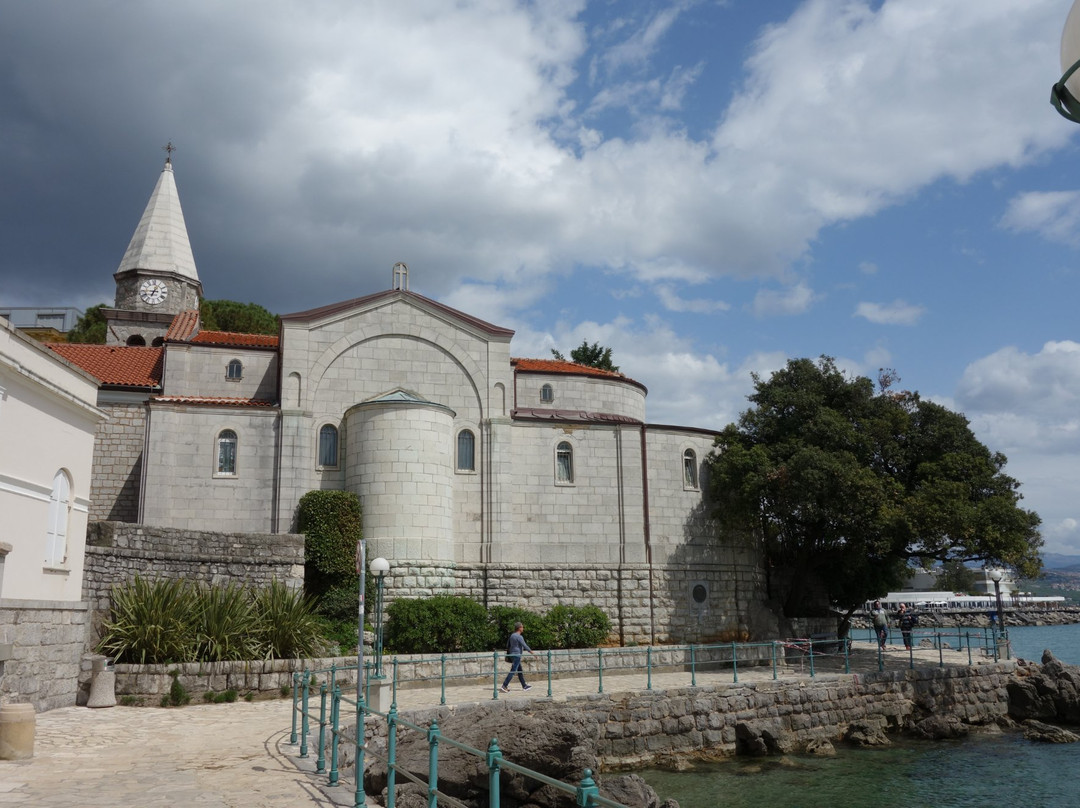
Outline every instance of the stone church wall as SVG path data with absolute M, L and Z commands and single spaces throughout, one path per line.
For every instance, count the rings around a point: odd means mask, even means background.
M 211 584 L 243 583 L 255 586 L 265 586 L 275 579 L 294 587 L 302 587 L 304 575 L 304 536 L 297 534 L 214 533 L 111 522 L 91 523 L 88 532 L 82 597 L 89 605 L 95 630 L 110 606 L 110 590 L 115 585 L 128 582 L 137 575 L 147 578 L 179 578 Z
M 146 407 L 143 402 L 133 403 L 102 403 L 98 405 L 110 416 L 98 424 L 95 435 L 95 446 L 92 473 L 91 505 L 89 511 L 90 522 L 104 520 L 134 522 L 138 520 L 139 492 L 146 419 Z
M 14 658 L 0 662 L 0 703 L 24 702 L 33 704 L 37 712 L 75 705 L 80 671 L 80 663 L 87 637 L 88 613 L 86 603 L 12 599 L 0 599 L 0 643 L 13 644 Z

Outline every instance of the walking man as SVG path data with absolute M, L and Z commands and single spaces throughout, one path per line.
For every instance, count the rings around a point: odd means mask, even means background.
M 523 638 L 523 626 L 522 622 L 516 622 L 514 631 L 509 638 L 507 650 L 507 658 L 511 663 L 510 670 L 499 690 L 504 693 L 509 692 L 508 686 L 516 672 L 523 690 L 527 691 L 531 689 L 531 685 L 526 684 L 522 670 L 522 656 L 524 651 L 535 654 Z

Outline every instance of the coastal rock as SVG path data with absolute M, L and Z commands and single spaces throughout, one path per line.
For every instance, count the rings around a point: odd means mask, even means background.
M 576 713 L 548 713 L 541 718 L 525 710 L 499 710 L 490 712 L 440 715 L 439 732 L 473 749 L 488 750 L 491 739 L 497 738 L 499 749 L 505 758 L 546 776 L 572 785 L 580 782 L 586 769 L 597 772 L 599 762 L 593 750 L 599 727 L 595 719 Z M 489 801 L 487 765 L 485 761 L 450 744 L 439 744 L 439 790 L 468 805 L 487 806 Z M 554 808 L 573 804 L 573 798 L 563 791 L 503 768 L 500 780 L 502 804 L 522 808 Z M 655 791 L 637 775 L 619 775 L 600 778 L 594 775 L 603 796 L 617 790 L 621 797 L 609 797 L 633 808 L 658 808 L 660 801 Z M 396 764 L 425 781 L 428 775 L 429 747 L 426 734 L 404 731 L 399 738 L 396 751 Z M 414 801 L 414 797 L 424 797 L 423 790 L 409 785 L 399 774 L 395 802 L 404 808 L 426 804 Z M 364 790 L 370 794 L 385 794 L 386 772 L 378 767 L 367 770 Z M 384 739 L 379 739 L 373 746 L 385 746 Z
M 1030 719 L 1023 722 L 1024 736 L 1027 740 L 1046 743 L 1071 743 L 1080 741 L 1080 736 L 1060 727 Z
M 891 742 L 880 727 L 864 723 L 853 723 L 847 729 L 844 738 L 848 743 L 861 747 L 873 747 L 890 746 Z
M 911 729 L 912 734 L 920 738 L 928 740 L 940 740 L 961 738 L 967 736 L 970 728 L 954 715 L 933 715 L 914 724 Z
M 825 739 L 816 739 L 808 742 L 805 749 L 806 754 L 822 757 L 832 757 L 836 755 L 836 750 L 833 744 L 829 741 Z
M 753 724 L 741 722 L 735 726 L 736 746 L 736 754 L 740 755 L 757 756 L 772 754 L 788 754 L 795 750 L 796 744 L 792 735 L 778 726 L 769 724 Z
M 1066 665 L 1055 658 L 1050 650 L 1045 650 L 1042 657 L 1042 664 L 1037 673 L 1033 673 L 1030 665 L 1012 677 L 1007 685 L 1010 716 L 1018 721 L 1045 719 L 1072 724 L 1080 724 L 1080 668 Z

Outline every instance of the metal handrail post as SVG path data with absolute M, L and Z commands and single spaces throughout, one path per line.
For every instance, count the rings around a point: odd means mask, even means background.
M 446 655 L 444 652 L 441 656 L 440 683 L 441 688 L 440 699 L 440 705 L 446 705 Z
M 695 647 L 692 642 L 689 647 L 690 652 L 691 670 L 691 686 L 696 688 L 696 670 Z
M 428 808 L 438 808 L 437 803 L 438 797 L 437 793 L 438 787 L 438 752 L 439 732 L 437 720 L 433 720 L 428 731 L 429 754 L 428 791 Z
M 815 678 L 814 653 L 814 641 L 811 635 L 808 641 L 809 651 L 809 659 L 810 677 Z
M 939 645 L 939 667 L 944 669 L 943 650 L 944 642 Z
M 598 693 L 603 694 L 603 672 L 602 649 L 598 648 L 597 650 L 598 658 Z
M 395 700 L 392 704 L 388 713 L 387 726 L 387 808 L 394 808 L 395 804 L 396 780 L 396 744 L 397 722 L 397 707 Z
M 971 647 L 970 634 L 969 632 L 965 632 L 965 633 L 967 640 L 968 662 L 970 668 L 973 664 Z
M 771 653 L 772 677 L 774 681 L 778 679 L 777 647 L 777 643 L 775 640 L 771 642 Z
M 366 745 L 364 715 L 365 717 L 365 703 L 361 699 L 356 705 L 355 733 L 354 772 L 355 789 L 354 794 L 354 808 L 363 808 L 366 804 L 366 796 L 364 791 L 363 780 L 365 769 L 365 751 Z
M 584 771 L 584 775 L 576 791 L 576 805 L 582 808 L 587 808 L 593 804 L 592 798 L 599 795 L 599 789 L 592 777 L 592 770 L 587 768 Z
M 734 641 L 731 643 L 732 647 L 732 654 L 733 676 L 733 683 L 738 683 L 737 660 L 737 645 Z
M 647 656 L 647 690 L 652 690 L 652 668 L 651 655 L 652 650 L 651 645 L 646 648 Z
M 547 654 L 547 697 L 552 697 L 553 692 L 552 688 L 553 676 L 553 653 L 551 649 L 548 649 Z
M 301 733 L 300 758 L 307 758 L 308 754 L 308 734 L 309 730 L 308 703 L 310 675 L 310 671 L 305 671 L 303 676 L 302 687 L 302 702 Z
M 489 769 L 488 784 L 489 782 L 489 804 L 490 808 L 500 808 L 500 771 L 502 755 L 496 739 L 492 737 L 487 752 L 487 765 Z
M 498 698 L 499 685 L 498 681 L 499 677 L 498 661 L 499 655 L 499 651 L 493 651 L 493 684 L 492 699 L 497 700 Z
M 340 710 L 341 690 L 336 684 L 331 693 L 331 724 L 332 728 L 331 737 L 332 742 L 331 753 L 331 761 L 328 779 L 328 786 L 337 786 L 339 781 L 338 756 L 338 751 L 340 735 Z
M 290 744 L 295 744 L 298 742 L 297 721 L 297 707 L 299 695 L 299 688 L 300 672 L 293 671 L 293 677 L 292 700 L 292 716 L 291 723 Z
M 842 641 L 843 645 L 845 661 L 845 674 L 850 674 L 850 637 L 844 637 Z
M 326 719 L 327 697 L 328 686 L 324 682 L 320 687 L 320 707 L 319 730 L 318 751 L 316 765 L 316 771 L 322 773 L 325 769 L 325 731 L 327 723 Z
M 396 656 L 392 660 L 392 669 L 393 673 L 392 686 L 392 703 L 396 704 L 398 685 L 398 660 Z

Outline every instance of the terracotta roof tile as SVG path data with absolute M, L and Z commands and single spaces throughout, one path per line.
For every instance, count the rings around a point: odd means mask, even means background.
M 198 329 L 199 323 L 199 312 L 195 309 L 179 312 L 174 318 L 165 336 L 165 341 L 188 341 Z
M 247 334 L 221 331 L 201 331 L 190 339 L 192 343 L 240 347 L 277 347 L 279 343 L 278 335 Z
M 231 397 L 181 396 L 154 396 L 149 400 L 158 403 L 243 407 L 274 407 L 276 402 L 265 400 L 250 399 Z
M 54 343 L 47 345 L 50 349 L 100 380 L 103 384 L 116 386 L 153 388 L 161 386 L 163 348 L 108 345 Z
M 539 359 L 517 358 L 511 360 L 511 364 L 519 371 L 553 373 L 562 373 L 580 375 L 599 376 L 613 378 L 628 379 L 624 374 L 592 367 L 569 361 L 552 359 L 553 360 Z

